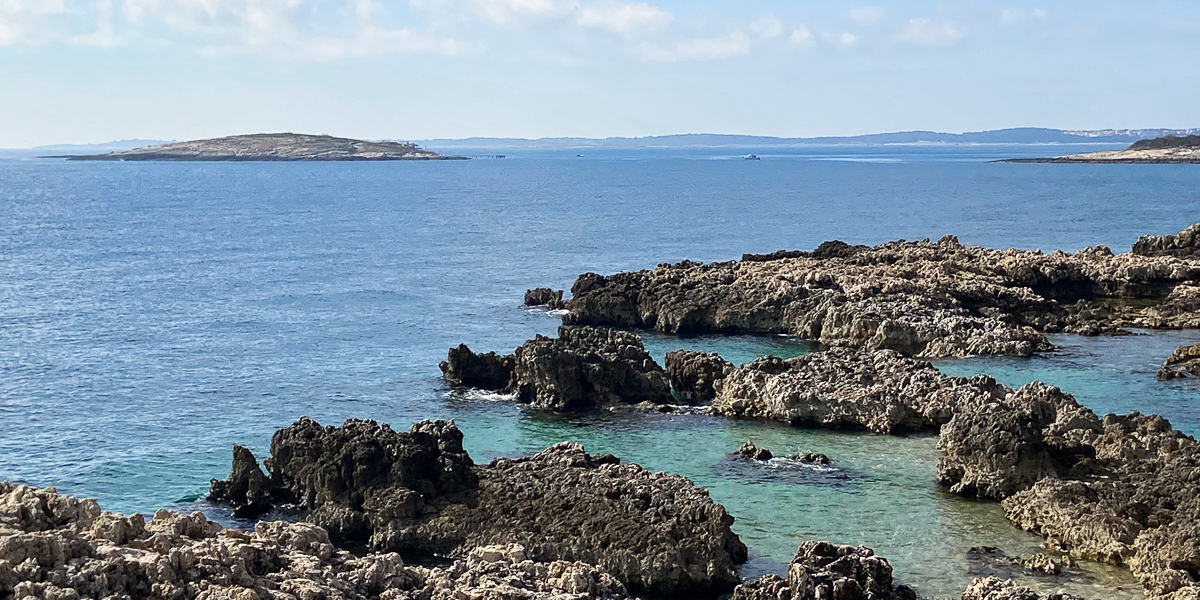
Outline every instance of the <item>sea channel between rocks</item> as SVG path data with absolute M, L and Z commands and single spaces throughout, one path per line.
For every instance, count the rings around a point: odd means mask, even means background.
M 1072 255 L 967 248 L 950 236 L 936 242 L 896 242 L 872 248 L 827 244 L 814 251 L 743 257 L 739 263 L 662 265 L 650 273 L 580 276 L 569 300 L 551 290 L 530 290 L 525 303 L 567 310 L 557 338 L 538 336 L 508 355 L 452 348 L 441 370 L 454 384 L 508 394 L 521 405 L 559 413 L 617 409 L 632 415 L 676 414 L 775 421 L 794 427 L 870 432 L 879 435 L 940 435 L 935 482 L 949 493 L 1000 503 L 1011 523 L 1045 537 L 1051 554 L 1018 559 L 987 547 L 973 550 L 983 569 L 1012 574 L 1063 569 L 1060 558 L 1100 561 L 1130 568 L 1149 597 L 1180 599 L 1200 596 L 1200 511 L 1195 505 L 1200 446 L 1156 415 L 1098 416 L 1061 389 L 1035 382 L 1014 390 L 986 376 L 952 378 L 919 358 L 989 355 L 1025 356 L 1053 349 L 1046 334 L 1127 335 L 1135 327 L 1192 328 L 1200 324 L 1200 263 L 1195 263 L 1197 226 L 1177 235 L 1141 239 L 1131 254 L 1115 255 L 1100 245 Z M 231 478 L 213 482 L 211 498 L 250 518 L 280 507 L 300 511 L 311 525 L 260 524 L 253 535 L 224 530 L 199 516 L 157 515 L 152 521 L 101 514 L 96 504 L 22 486 L 5 486 L 0 511 L 0 582 L 19 597 L 324 598 L 415 598 L 468 597 L 561 598 L 681 597 L 913 599 L 922 582 L 894 581 L 890 564 L 867 548 L 813 541 L 802 543 L 785 574 L 742 581 L 736 569 L 751 556 L 731 528 L 734 517 L 686 478 L 643 470 L 609 454 L 588 454 L 579 444 L 561 443 L 534 455 L 474 465 L 453 422 L 421 422 L 405 433 L 375 422 L 350 420 L 338 428 L 303 419 L 273 436 L 265 472 L 248 449 L 235 448 Z M 828 348 L 793 358 L 766 357 L 738 366 L 713 353 L 672 351 L 660 367 L 635 333 L 609 327 L 657 330 L 668 333 L 783 333 L 815 339 Z M 760 463 L 795 469 L 838 461 L 806 452 L 783 463 L 751 446 L 727 471 L 739 477 Z M 999 578 L 978 578 L 967 586 L 963 599 L 1049 598 Z M 410 568 L 404 556 L 458 558 L 444 569 Z M 370 552 L 358 559 L 337 551 L 331 543 Z M 840 492 L 835 476 L 820 484 Z

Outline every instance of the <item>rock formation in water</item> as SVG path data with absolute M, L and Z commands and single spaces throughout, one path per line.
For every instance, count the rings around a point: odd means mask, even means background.
M 543 563 L 558 560 L 580 561 L 602 567 L 634 593 L 671 597 L 709 596 L 732 589 L 738 580 L 735 565 L 746 561 L 747 549 L 730 529 L 733 517 L 684 477 L 648 472 L 635 465 L 623 465 L 612 455 L 590 456 L 578 444 L 559 444 L 531 457 L 496 460 L 485 466 L 474 465 L 462 447 L 462 435 L 451 422 L 421 422 L 405 434 L 371 421 L 348 421 L 341 427 L 325 427 L 304 418 L 272 437 L 269 476 L 235 464 L 234 476 L 248 479 L 213 483 L 213 499 L 241 506 L 251 501 L 229 492 L 251 489 L 250 479 L 263 482 L 273 505 L 292 505 L 304 511 L 309 522 L 327 529 L 334 542 L 365 545 L 371 551 L 393 551 L 405 556 L 463 556 L 473 548 L 497 544 L 520 543 L 533 561 Z
M 552 290 L 548 288 L 536 288 L 527 290 L 524 296 L 524 306 L 545 306 L 550 309 L 562 309 L 565 305 L 563 298 L 563 290 Z
M 736 369 L 716 383 L 717 395 L 710 409 L 716 414 L 777 420 L 797 426 L 867 430 L 878 433 L 937 432 L 961 406 L 986 402 L 1007 390 L 988 377 L 962 378 L 945 376 L 927 362 L 911 359 L 889 350 L 872 351 L 849 348 L 832 348 L 785 360 L 775 357 L 765 357 Z
M 677 396 L 686 401 L 707 403 L 712 401 L 716 395 L 714 383 L 728 376 L 735 368 L 733 364 L 714 353 L 704 353 L 686 350 L 680 350 L 666 354 L 664 363 L 672 388 Z
M 935 242 L 890 242 L 871 248 L 825 243 L 821 252 L 750 256 L 740 262 L 663 264 L 654 269 L 605 276 L 593 273 L 582 274 L 572 287 L 565 324 L 654 329 L 669 333 L 786 333 L 830 345 L 895 350 L 913 356 L 939 357 L 996 354 L 1024 355 L 1051 348 L 1043 333 L 1070 332 L 1087 334 L 1120 333 L 1129 327 L 1174 328 L 1200 326 L 1200 263 L 1170 256 L 1115 255 L 1102 245 L 1072 254 L 962 246 L 952 235 Z
M 1195 439 L 1174 430 L 1164 418 L 1133 413 L 1127 416 L 1107 415 L 1102 419 L 1057 389 L 1035 382 L 997 401 L 963 407 L 942 430 L 943 455 L 937 466 L 938 479 L 955 492 L 1001 499 L 1008 519 L 1019 527 L 1042 535 L 1053 548 L 1068 555 L 1128 566 L 1151 597 L 1192 598 L 1200 596 L 1200 447 Z
M 375 142 L 319 135 L 280 133 L 243 135 L 212 139 L 172 143 L 105 154 L 73 156 L 71 160 L 108 161 L 380 161 L 461 159 L 422 149 L 413 143 Z
M 161 510 L 148 522 L 140 513 L 128 517 L 101 511 L 95 500 L 83 500 L 21 485 L 0 483 L 0 597 L 47 600 L 76 600 L 80 598 L 142 598 L 180 600 L 258 599 L 391 600 L 448 600 L 462 598 L 502 598 L 514 600 L 561 600 L 566 598 L 618 600 L 630 599 L 621 583 L 601 569 L 575 561 L 534 562 L 520 545 L 478 547 L 449 567 L 432 569 L 406 566 L 398 553 L 382 553 L 357 556 L 334 548 L 325 530 L 308 523 L 259 522 L 252 533 L 225 529 L 198 513 L 187 515 Z
M 760 461 L 766 461 L 773 458 L 773 454 L 769 449 L 757 447 L 752 441 L 747 441 L 740 446 L 738 450 L 733 453 L 733 455 L 743 458 Z
M 512 355 L 502 356 L 473 354 L 464 345 L 452 350 L 440 367 L 448 380 L 472 387 L 496 391 L 516 393 L 518 402 L 540 408 L 561 411 L 578 411 L 619 404 L 636 404 L 641 403 L 666 404 L 674 402 L 667 375 L 646 351 L 639 336 L 633 333 L 603 328 L 583 327 L 560 327 L 558 339 L 539 335 L 518 347 Z M 477 376 L 482 370 L 488 377 Z
M 1163 367 L 1157 372 L 1157 379 L 1161 381 L 1176 379 L 1200 375 L 1200 345 L 1179 346 L 1165 361 Z
M 1084 600 L 1074 595 L 1060 593 L 1040 594 L 1033 590 L 1019 585 L 1012 581 L 991 577 L 975 579 L 968 587 L 961 597 L 962 600 Z
M 893 582 L 891 566 L 886 559 L 876 556 L 872 550 L 864 547 L 839 546 L 826 542 L 803 542 L 790 564 L 786 578 L 775 575 L 769 575 L 740 584 L 734 591 L 733 600 L 809 600 L 818 599 L 841 600 L 916 600 L 916 594 L 906 586 L 898 586 Z

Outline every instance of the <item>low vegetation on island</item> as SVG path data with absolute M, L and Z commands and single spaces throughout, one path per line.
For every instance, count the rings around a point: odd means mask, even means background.
M 416 144 L 404 142 L 376 142 L 320 135 L 279 133 L 243 135 L 203 140 L 172 143 L 98 155 L 80 155 L 67 157 L 72 160 L 113 161 L 375 161 L 460 159 L 464 157 L 447 156 L 421 148 Z
M 1200 134 L 1186 136 L 1168 136 L 1137 141 L 1124 150 L 1086 153 L 1044 158 L 1010 159 L 1003 162 L 1044 163 L 1147 164 L 1170 163 L 1200 163 Z

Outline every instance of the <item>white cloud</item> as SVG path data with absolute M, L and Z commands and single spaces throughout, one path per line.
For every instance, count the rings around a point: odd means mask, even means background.
M 874 23 L 880 20 L 884 15 L 884 10 L 879 7 L 863 7 L 850 10 L 848 14 L 851 20 L 860 25 L 866 25 Z
M 789 42 L 796 45 L 807 47 L 814 45 L 814 37 L 811 31 L 804 25 L 799 25 L 793 29 L 789 37 Z
M 523 18 L 534 17 L 544 17 L 552 15 L 559 11 L 560 7 L 555 0 L 474 0 L 475 4 L 489 20 L 495 23 L 505 25 Z
M 957 25 L 950 20 L 936 21 L 926 18 L 912 18 L 900 33 L 899 39 L 904 42 L 917 45 L 954 45 L 963 39 L 964 35 Z
M 21 43 L 43 41 L 47 36 L 47 23 L 51 18 L 64 14 L 67 10 L 66 0 L 0 0 L 0 47 L 9 46 Z
M 1044 20 L 1048 16 L 1048 12 L 1044 9 L 1040 8 L 1030 10 L 1007 8 L 1001 11 L 1000 15 L 1001 21 L 1007 24 L 1015 24 L 1028 21 Z
M 824 39 L 829 42 L 844 47 L 851 47 L 857 44 L 859 37 L 846 31 L 841 33 L 827 33 L 823 34 Z
M 784 24 L 777 16 L 772 13 L 760 17 L 752 22 L 749 27 L 750 31 L 760 38 L 769 39 L 779 37 L 784 32 Z
M 635 3 L 621 4 L 603 3 L 580 8 L 576 21 L 580 26 L 604 30 L 624 35 L 628 35 L 640 30 L 656 29 L 668 25 L 674 18 L 671 13 L 645 3 Z
M 749 54 L 750 50 L 750 37 L 742 31 L 737 30 L 727 36 L 712 38 L 700 38 L 683 41 L 666 48 L 655 46 L 643 47 L 642 56 L 648 60 L 665 61 L 714 60 Z

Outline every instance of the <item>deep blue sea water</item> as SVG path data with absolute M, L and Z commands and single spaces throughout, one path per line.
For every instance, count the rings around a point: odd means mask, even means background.
M 264 457 L 271 433 L 304 414 L 330 424 L 351 417 L 379 418 L 401 428 L 420 418 L 456 418 L 476 461 L 535 450 L 568 438 L 655 469 L 682 473 L 708 489 L 738 520 L 735 527 L 757 557 L 748 571 L 779 568 L 804 538 L 870 545 L 892 560 L 898 576 L 928 594 L 958 595 L 972 575 L 965 549 L 987 543 L 1021 555 L 1037 550 L 1039 539 L 1010 528 L 997 505 L 952 498 L 933 489 L 934 439 L 841 434 L 703 417 L 600 415 L 570 418 L 528 413 L 488 396 L 453 394 L 442 385 L 436 365 L 450 346 L 466 341 L 473 349 L 509 351 L 536 333 L 554 334 L 557 318 L 519 305 L 526 287 L 567 287 L 583 271 L 613 272 L 684 259 L 729 260 L 748 252 L 812 248 L 827 239 L 866 244 L 955 234 L 967 245 L 1073 250 L 1100 242 L 1122 252 L 1142 233 L 1173 233 L 1200 219 L 1200 167 L 1193 165 L 1054 165 L 989 163 L 991 159 L 1099 149 L 1040 146 L 887 146 L 638 150 L 508 151 L 505 159 L 423 163 L 75 163 L 56 160 L 0 159 L 0 477 L 99 498 L 105 508 L 124 512 L 211 506 L 178 501 L 204 493 L 209 479 L 228 474 L 231 443 L 244 444 Z M 1155 381 L 1153 372 L 1176 344 L 1200 341 L 1198 331 L 1121 338 L 1056 337 L 1062 351 L 1029 359 L 971 359 L 938 363 L 952 374 L 989 373 L 1014 386 L 1037 378 L 1060 386 L 1100 412 L 1137 410 L 1164 414 L 1187 433 L 1200 433 L 1200 387 Z M 748 438 L 781 454 L 818 450 L 837 460 L 837 477 L 733 466 L 723 456 Z M 739 363 L 767 353 L 798 354 L 808 350 L 802 341 L 773 337 L 680 339 L 650 334 L 646 343 L 657 356 L 681 346 L 717 350 Z M 1087 565 L 1100 582 L 1075 582 L 1136 589 L 1120 571 Z

